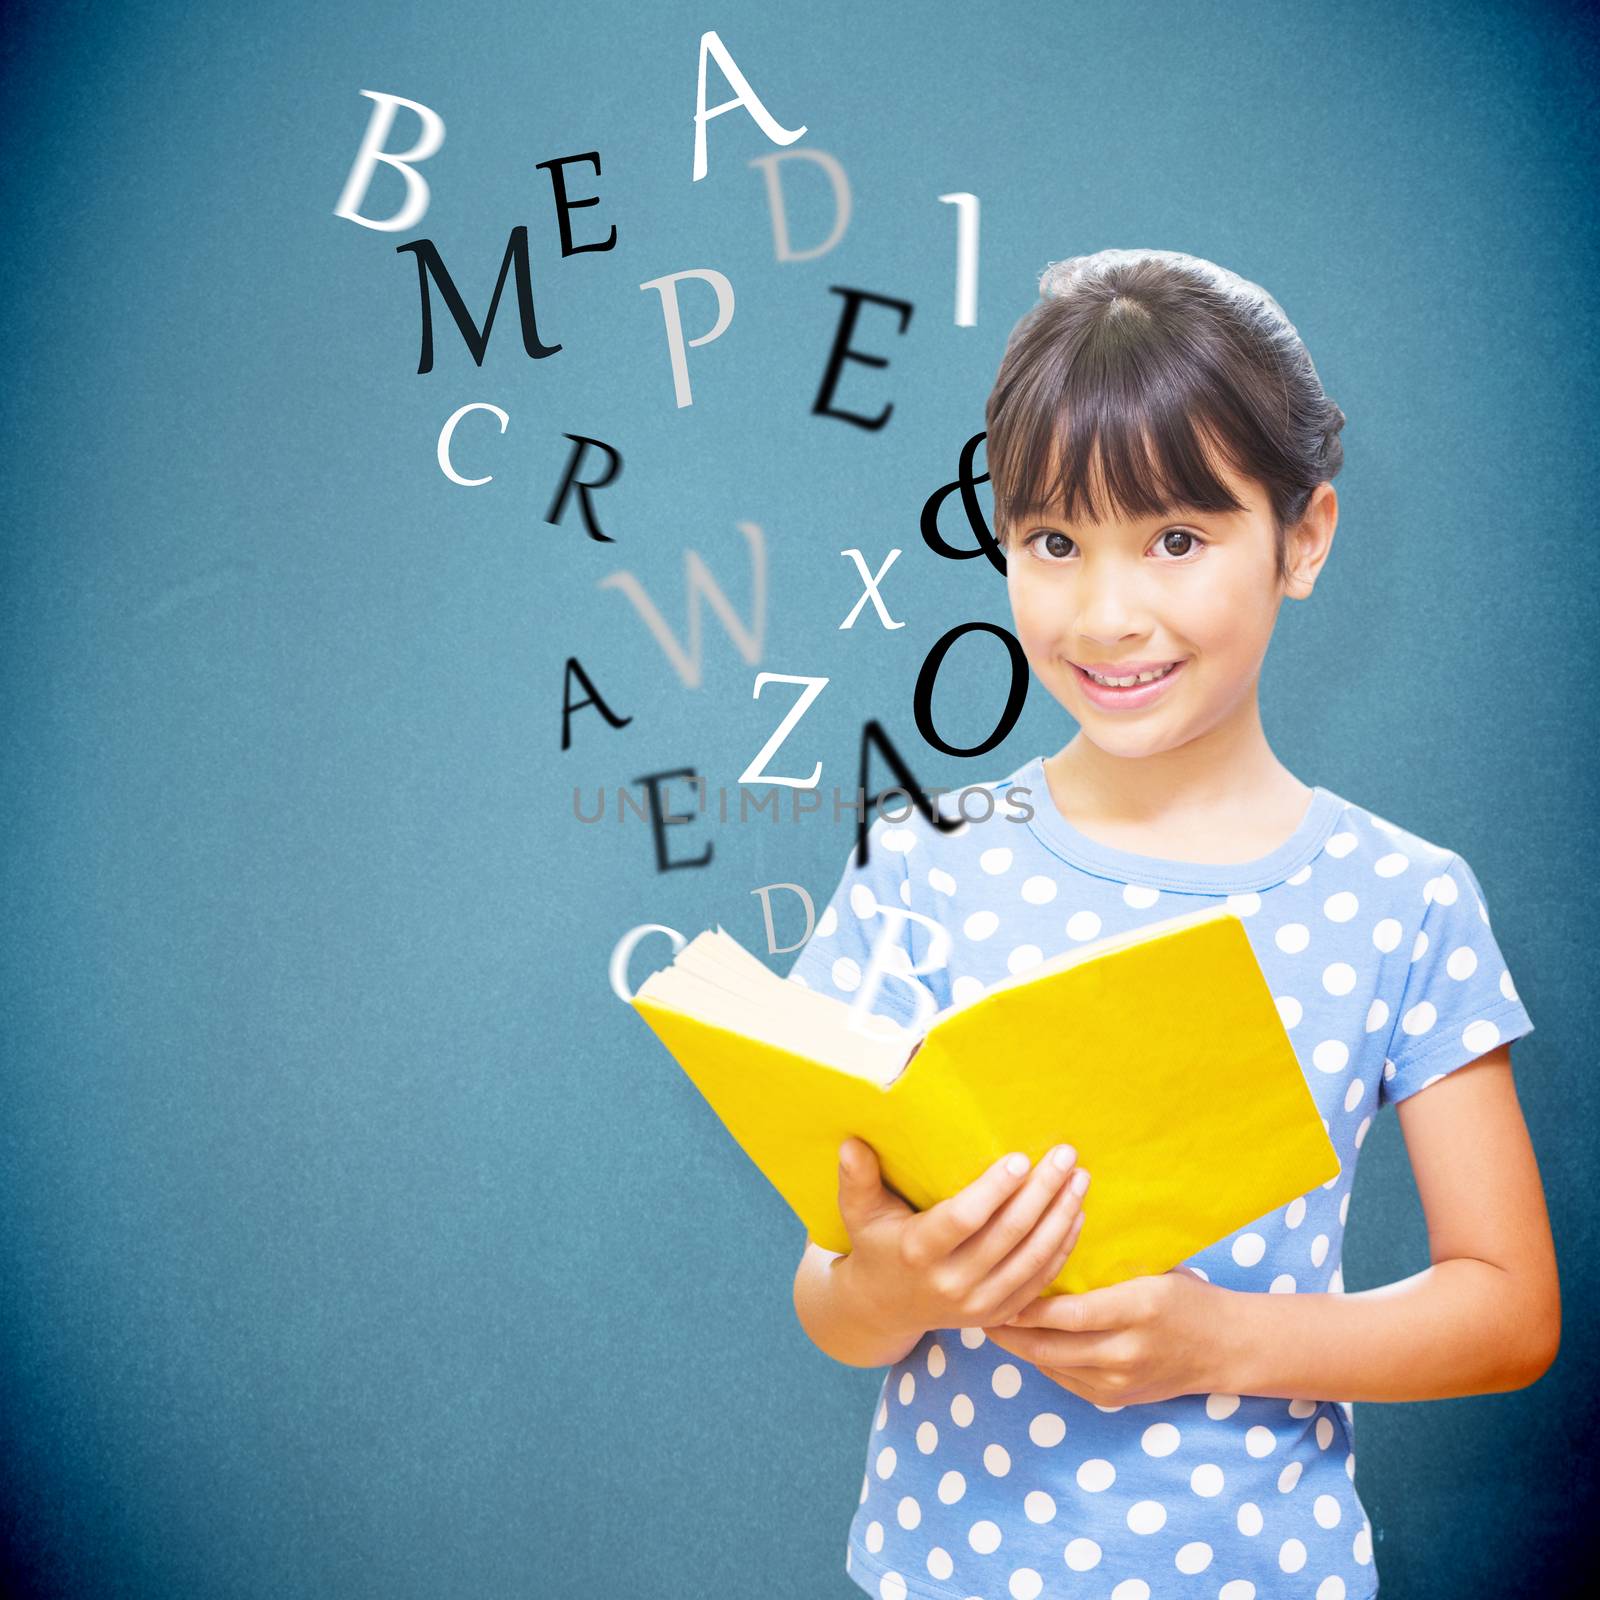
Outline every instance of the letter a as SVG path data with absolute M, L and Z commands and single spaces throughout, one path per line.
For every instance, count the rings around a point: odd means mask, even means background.
M 695 121 L 696 126 L 692 181 L 699 181 L 707 173 L 706 124 L 711 118 L 744 105 L 761 129 L 775 144 L 788 145 L 804 135 L 807 129 L 804 125 L 794 130 L 785 129 L 772 117 L 731 56 L 715 31 L 707 31 L 700 40 Z M 715 55 L 721 71 L 736 92 L 734 98 L 712 108 L 706 108 L 706 63 L 708 50 Z

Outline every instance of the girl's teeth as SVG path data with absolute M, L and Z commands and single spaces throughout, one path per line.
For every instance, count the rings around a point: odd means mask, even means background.
M 1106 686 L 1125 687 L 1155 681 L 1170 672 L 1174 663 L 1157 671 L 1126 677 L 1106 678 L 1084 669 L 1087 675 L 1096 682 Z

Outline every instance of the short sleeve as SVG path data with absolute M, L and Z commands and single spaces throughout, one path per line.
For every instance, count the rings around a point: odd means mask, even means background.
M 1522 1003 L 1491 928 L 1485 898 L 1474 872 L 1460 856 L 1451 854 L 1443 869 L 1424 884 L 1425 910 L 1413 951 L 1389 1044 L 1380 1087 L 1380 1104 L 1398 1102 L 1500 1045 L 1528 1035 L 1535 1027 Z
M 787 977 L 848 1004 L 854 1000 L 885 924 L 879 905 L 908 909 L 909 883 L 905 850 L 891 847 L 904 839 L 877 818 L 869 833 L 866 865 L 860 866 L 853 846 L 836 889 Z M 897 925 L 878 988 L 868 1009 L 909 1028 L 918 1022 L 917 988 L 930 995 L 907 971 L 916 959 L 916 922 L 910 915 L 893 919 Z M 921 1005 L 929 1016 L 935 1008 L 925 1001 Z

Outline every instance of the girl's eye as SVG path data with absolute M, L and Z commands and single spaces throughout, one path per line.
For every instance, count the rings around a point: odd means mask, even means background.
M 1029 536 L 1027 543 L 1031 545 L 1038 540 L 1040 545 L 1040 552 L 1048 552 L 1048 558 L 1052 560 L 1063 558 L 1067 552 L 1064 547 L 1073 544 L 1069 537 L 1056 530 L 1042 530 Z
M 1033 532 L 1024 541 L 1024 545 L 1031 548 L 1035 555 L 1050 563 L 1059 564 L 1067 559 L 1068 548 L 1075 543 L 1071 538 L 1058 530 L 1041 529 Z M 1173 528 L 1164 531 L 1158 538 L 1156 546 L 1180 561 L 1189 558 L 1197 548 L 1203 548 L 1207 542 L 1186 528 Z M 1174 541 L 1184 541 L 1179 547 L 1174 548 Z

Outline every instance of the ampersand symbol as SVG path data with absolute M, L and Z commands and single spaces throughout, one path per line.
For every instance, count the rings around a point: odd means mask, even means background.
M 922 510 L 920 527 L 923 540 L 934 553 L 950 559 L 970 559 L 985 554 L 1003 578 L 1007 571 L 1006 559 L 987 523 L 976 493 L 976 485 L 990 481 L 988 471 L 974 477 L 972 469 L 976 447 L 987 438 L 986 432 L 979 432 L 967 440 L 961 451 L 958 478 L 940 487 L 929 496 Z M 977 541 L 972 549 L 964 549 L 950 545 L 943 536 L 938 525 L 939 513 L 945 500 L 959 488 L 964 512 Z

